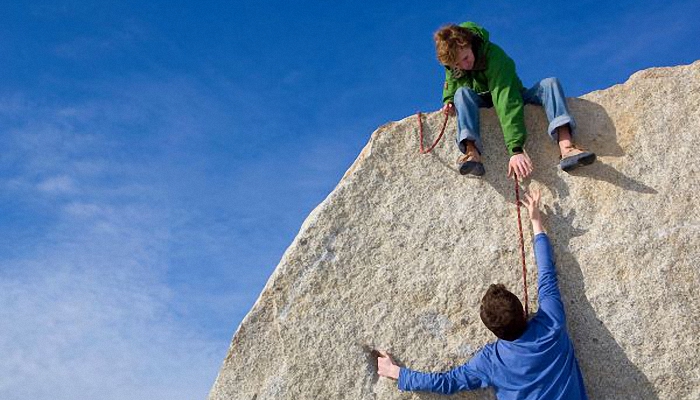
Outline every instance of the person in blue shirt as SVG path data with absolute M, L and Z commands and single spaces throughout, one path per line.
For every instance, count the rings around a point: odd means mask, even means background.
M 398 366 L 387 352 L 380 350 L 378 360 L 378 375 L 398 380 L 398 389 L 405 391 L 427 391 L 446 394 L 486 387 L 493 387 L 498 400 L 524 399 L 533 400 L 565 399 L 570 400 L 587 399 L 583 379 L 566 326 L 565 312 L 559 289 L 551 244 L 542 224 L 539 210 L 540 192 L 534 190 L 524 195 L 522 203 L 528 210 L 534 234 L 534 249 L 538 270 L 538 287 L 539 309 L 532 319 L 526 320 L 522 304 L 518 298 L 501 284 L 491 284 L 483 298 L 480 307 L 480 319 L 498 338 L 495 342 L 487 344 L 466 363 L 450 371 L 438 373 L 425 373 Z

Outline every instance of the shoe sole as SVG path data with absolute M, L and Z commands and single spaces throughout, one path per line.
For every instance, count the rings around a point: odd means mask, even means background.
M 570 157 L 561 161 L 560 164 L 561 169 L 566 172 L 573 170 L 581 166 L 592 164 L 596 159 L 596 155 L 590 152 L 586 152 L 578 155 Z
M 469 174 L 477 176 L 481 176 L 485 174 L 485 170 L 483 164 L 478 162 L 470 161 L 461 164 L 459 169 L 460 175 L 465 175 Z

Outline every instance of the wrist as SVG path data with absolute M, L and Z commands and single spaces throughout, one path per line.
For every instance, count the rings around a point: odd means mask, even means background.
M 539 233 L 544 232 L 544 229 L 540 219 L 539 218 L 537 219 L 533 219 L 531 220 L 533 232 L 533 235 L 537 235 Z
M 399 378 L 400 372 L 400 367 L 395 365 L 394 365 L 392 369 L 392 373 L 391 377 L 396 380 L 400 379 Z

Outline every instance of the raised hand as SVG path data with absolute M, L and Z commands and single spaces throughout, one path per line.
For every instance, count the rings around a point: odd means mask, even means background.
M 524 193 L 524 196 L 521 202 L 527 209 L 530 217 L 530 219 L 539 219 L 540 215 L 539 210 L 540 201 L 541 197 L 541 193 L 539 189 L 533 189 L 528 192 Z
M 539 209 L 541 197 L 541 192 L 537 189 L 532 189 L 528 192 L 526 192 L 521 200 L 521 204 L 527 208 L 529 214 L 533 229 L 535 236 L 537 233 L 544 232 L 544 229 L 541 221 L 541 217 Z

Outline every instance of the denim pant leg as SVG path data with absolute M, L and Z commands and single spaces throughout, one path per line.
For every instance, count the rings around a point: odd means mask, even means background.
M 459 148 L 462 153 L 466 153 L 466 148 L 462 142 L 466 139 L 474 142 L 480 154 L 484 151 L 480 135 L 480 119 L 479 108 L 487 106 L 486 102 L 474 91 L 466 87 L 461 87 L 456 92 L 454 98 L 454 103 L 457 114 L 458 129 L 456 141 Z
M 557 78 L 545 78 L 529 89 L 523 91 L 523 99 L 526 104 L 534 104 L 543 106 L 549 122 L 548 133 L 555 142 L 558 140 L 557 128 L 564 125 L 569 124 L 572 136 L 575 130 L 576 124 L 573 116 L 569 113 L 565 97 L 562 86 Z

